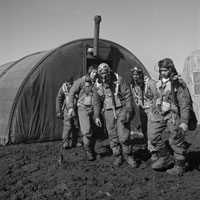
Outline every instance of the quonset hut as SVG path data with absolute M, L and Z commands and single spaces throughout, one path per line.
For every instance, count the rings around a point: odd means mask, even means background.
M 192 97 L 194 110 L 196 114 L 198 122 L 199 124 L 200 122 L 200 50 L 196 50 L 198 51 L 193 51 L 186 59 L 184 65 L 183 71 L 182 72 L 182 76 L 185 81 L 186 82 L 189 89 Z
M 56 118 L 55 104 L 57 93 L 59 89 L 68 76 L 72 76 L 76 79 L 84 75 L 91 64 L 98 64 L 102 62 L 105 62 L 109 64 L 113 70 L 121 75 L 128 81 L 130 81 L 130 69 L 136 65 L 142 68 L 146 76 L 149 76 L 148 72 L 138 58 L 125 48 L 116 43 L 94 37 L 96 38 L 81 39 L 67 43 L 52 50 L 36 53 L 25 57 L 15 62 L 6 64 L 0 67 L 0 138 L 1 144 L 15 143 L 22 143 L 46 141 L 61 139 L 62 129 L 62 121 L 57 119 Z M 138 111 L 137 111 L 132 123 L 136 127 L 140 122 L 138 118 Z M 93 51 L 91 52 L 91 47 Z

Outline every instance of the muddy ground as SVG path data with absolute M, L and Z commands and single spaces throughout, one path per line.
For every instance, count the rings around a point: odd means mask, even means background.
M 187 167 L 186 173 L 180 177 L 167 175 L 165 172 L 156 172 L 151 169 L 149 157 L 148 153 L 143 149 L 144 145 L 136 138 L 134 147 L 136 158 L 138 159 L 139 167 L 135 169 L 131 169 L 125 162 L 121 167 L 115 168 L 111 165 L 112 157 L 108 144 L 108 140 L 98 140 L 96 147 L 96 151 L 102 156 L 93 162 L 85 161 L 83 147 L 75 148 L 64 151 L 64 155 L 65 162 L 62 166 L 58 166 L 58 160 L 60 148 L 60 141 L 4 146 L 0 146 L 0 200 L 8 199 L 17 200 L 15 199 L 39 200 L 48 199 L 91 200 L 135 200 L 139 199 L 148 200 L 196 200 L 200 198 L 200 126 L 198 129 L 187 134 L 186 139 L 188 144 Z

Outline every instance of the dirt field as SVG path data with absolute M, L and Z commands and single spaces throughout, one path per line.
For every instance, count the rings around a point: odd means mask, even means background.
M 143 145 L 136 141 L 135 148 L 139 166 L 137 169 L 131 169 L 125 162 L 121 167 L 115 168 L 111 165 L 112 160 L 112 156 L 108 146 L 108 140 L 98 141 L 96 147 L 96 151 L 102 156 L 93 162 L 85 161 L 83 147 L 66 150 L 63 156 L 65 160 L 62 166 L 58 166 L 58 161 L 60 145 L 60 141 L 43 143 L 24 144 L 0 147 L 0 200 L 9 199 L 14 200 L 18 199 L 37 200 L 50 199 L 55 200 L 59 199 L 96 200 L 135 200 L 139 199 L 150 200 L 200 200 L 200 127 L 195 131 L 189 132 L 186 137 L 188 144 L 187 171 L 182 177 L 170 176 L 163 172 L 156 172 L 152 170 L 150 166 L 149 155 L 142 149 Z

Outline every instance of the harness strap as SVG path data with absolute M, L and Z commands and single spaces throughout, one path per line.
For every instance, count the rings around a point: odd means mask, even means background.
M 69 93 L 66 83 L 65 82 L 62 86 L 63 91 L 66 97 Z

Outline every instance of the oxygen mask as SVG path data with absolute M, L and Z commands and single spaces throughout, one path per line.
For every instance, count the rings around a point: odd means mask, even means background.
M 100 75 L 102 79 L 102 82 L 105 83 L 109 83 L 111 79 L 110 77 L 110 73 L 104 73 L 100 74 Z
M 101 63 L 98 67 L 98 73 L 101 78 L 102 82 L 105 83 L 109 83 L 111 79 L 110 72 L 111 71 L 109 66 L 107 66 L 109 65 L 105 63 Z

